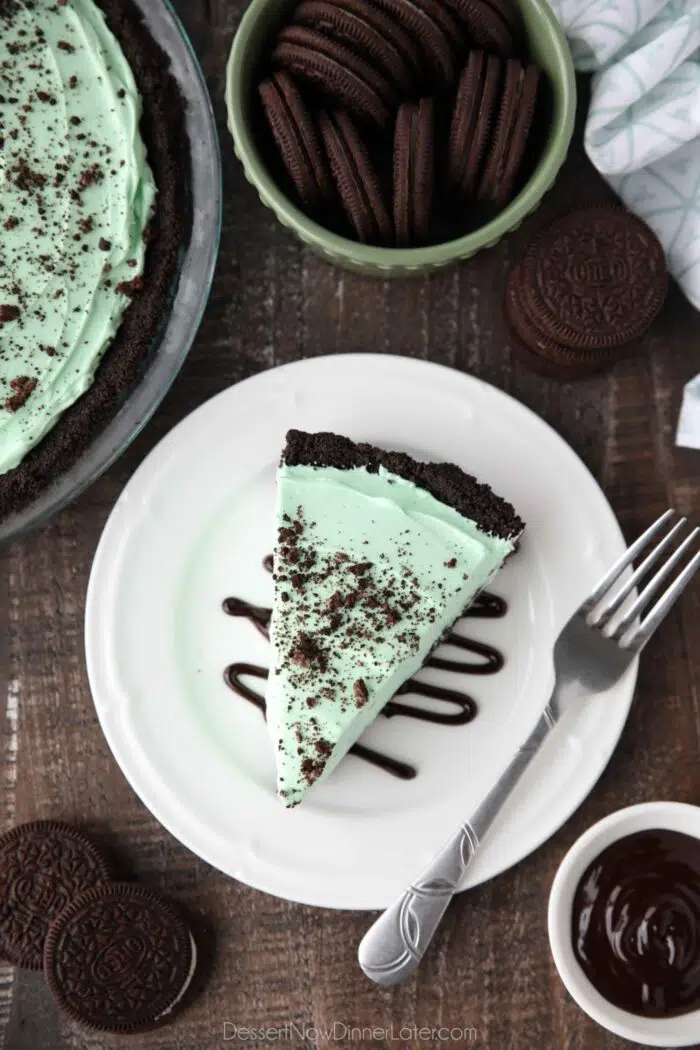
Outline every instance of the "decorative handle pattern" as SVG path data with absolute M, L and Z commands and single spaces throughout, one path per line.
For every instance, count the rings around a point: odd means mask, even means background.
M 369 978 L 379 984 L 388 985 L 403 982 L 416 970 L 463 876 L 485 835 L 526 769 L 557 721 L 557 707 L 551 700 L 545 708 L 535 728 L 468 821 L 459 828 L 417 880 L 374 923 L 360 943 L 358 957 L 361 968 Z

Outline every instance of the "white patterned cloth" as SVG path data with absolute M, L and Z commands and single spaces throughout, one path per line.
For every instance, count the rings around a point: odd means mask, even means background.
M 578 69 L 595 73 L 584 142 L 588 157 L 630 209 L 640 215 L 655 231 L 665 248 L 669 269 L 691 302 L 700 310 L 700 0 L 549 0 L 564 28 Z M 687 391 L 676 441 L 700 449 L 700 376 L 692 391 Z

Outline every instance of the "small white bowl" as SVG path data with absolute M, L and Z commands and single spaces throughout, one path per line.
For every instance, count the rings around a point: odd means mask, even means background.
M 626 1039 L 652 1047 L 677 1048 L 697 1045 L 700 1040 L 700 1009 L 677 1017 L 661 1019 L 641 1017 L 621 1009 L 608 1002 L 593 986 L 577 962 L 572 945 L 572 905 L 575 892 L 583 873 L 602 851 L 620 838 L 642 831 L 660 828 L 674 830 L 700 839 L 700 807 L 675 802 L 654 802 L 640 804 L 615 812 L 594 825 L 577 840 L 563 860 L 553 882 L 548 906 L 548 930 L 551 950 L 559 975 L 573 999 L 592 1019 L 611 1032 Z

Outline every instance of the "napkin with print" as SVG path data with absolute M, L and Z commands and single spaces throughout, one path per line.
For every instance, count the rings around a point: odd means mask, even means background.
M 585 135 L 585 146 L 588 157 L 630 209 L 643 218 L 656 233 L 665 248 L 669 269 L 691 302 L 700 310 L 700 0 L 549 0 L 566 33 L 577 69 L 595 73 Z M 700 377 L 686 389 L 676 442 L 700 449 Z

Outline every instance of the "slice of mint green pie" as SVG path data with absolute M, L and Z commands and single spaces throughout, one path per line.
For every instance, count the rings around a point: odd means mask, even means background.
M 388 452 L 332 434 L 290 431 L 277 476 L 277 542 L 274 554 L 274 596 L 271 626 L 273 661 L 266 695 L 268 728 L 275 748 L 279 797 L 286 806 L 296 806 L 317 781 L 330 773 L 405 681 L 417 672 L 432 650 L 513 551 L 524 527 L 512 506 L 454 465 L 419 462 L 402 453 Z

